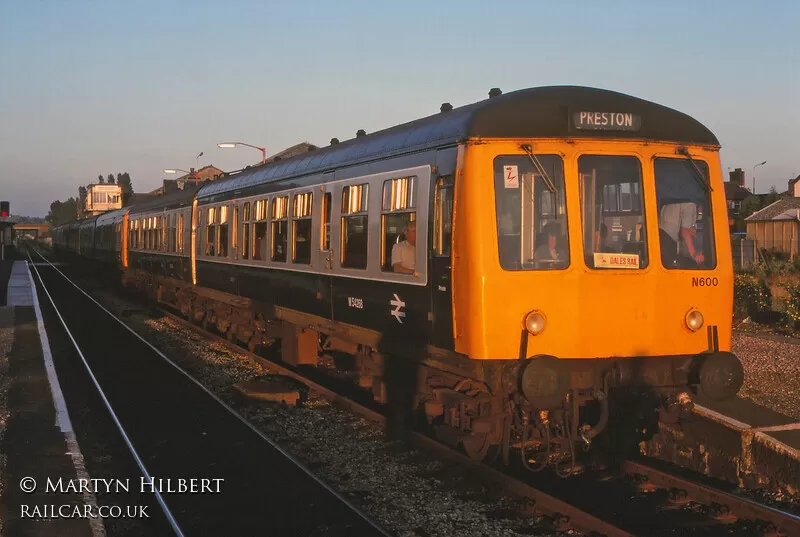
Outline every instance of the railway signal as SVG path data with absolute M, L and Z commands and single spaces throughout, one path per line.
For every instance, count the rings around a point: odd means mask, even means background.
M 10 216 L 10 202 L 8 201 L 0 201 L 0 217 L 6 217 Z

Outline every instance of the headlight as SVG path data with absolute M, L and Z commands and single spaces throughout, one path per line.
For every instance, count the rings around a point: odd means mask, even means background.
M 534 336 L 542 333 L 544 329 L 546 324 L 546 320 L 543 314 L 537 311 L 533 311 L 528 314 L 525 319 L 525 326 L 528 331 Z
M 698 330 L 703 326 L 704 322 L 704 317 L 700 312 L 696 310 L 692 310 L 687 314 L 685 319 L 686 325 L 690 330 L 694 332 Z

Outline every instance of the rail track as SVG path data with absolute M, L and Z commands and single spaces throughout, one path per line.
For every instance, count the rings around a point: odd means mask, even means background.
M 484 481 L 500 487 L 512 494 L 532 501 L 534 510 L 548 519 L 555 530 L 573 529 L 587 534 L 614 537 L 649 535 L 726 535 L 800 536 L 800 517 L 735 495 L 703 483 L 701 479 L 682 476 L 677 473 L 657 468 L 644 460 L 625 460 L 614 474 L 604 474 L 602 480 L 591 474 L 564 481 L 546 475 L 533 477 L 517 472 L 518 468 L 502 470 L 476 462 L 424 434 L 413 432 L 411 438 L 413 445 L 442 459 L 460 464 Z M 208 339 L 238 352 L 306 385 L 311 390 L 342 407 L 368 420 L 385 425 L 385 415 L 304 374 L 301 370 L 285 366 L 279 362 L 254 353 L 177 315 L 167 307 L 161 307 L 163 314 Z
M 266 534 L 332 536 L 345 535 L 388 536 L 387 532 L 347 499 L 321 480 L 310 470 L 130 328 L 48 261 L 38 265 L 29 257 L 47 314 L 58 326 L 49 323 L 54 347 L 72 346 L 80 360 L 62 361 L 59 368 L 85 368 L 98 394 L 141 472 L 141 476 L 116 476 L 141 496 L 154 493 L 168 523 L 166 529 L 177 535 L 247 535 Z M 197 486 L 181 490 L 181 479 L 188 487 L 196 480 Z M 141 489 L 139 478 L 150 486 Z

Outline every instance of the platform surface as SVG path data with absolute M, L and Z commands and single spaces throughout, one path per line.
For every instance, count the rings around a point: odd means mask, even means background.
M 14 261 L 10 276 L 8 283 L 6 303 L 7 306 L 33 306 L 33 298 L 31 290 L 31 282 L 26 261 Z

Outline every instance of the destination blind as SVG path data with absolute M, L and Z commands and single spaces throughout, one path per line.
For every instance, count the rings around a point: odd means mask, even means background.
M 638 131 L 641 127 L 641 116 L 626 112 L 579 111 L 572 114 L 574 128 L 581 130 L 591 130 Z

